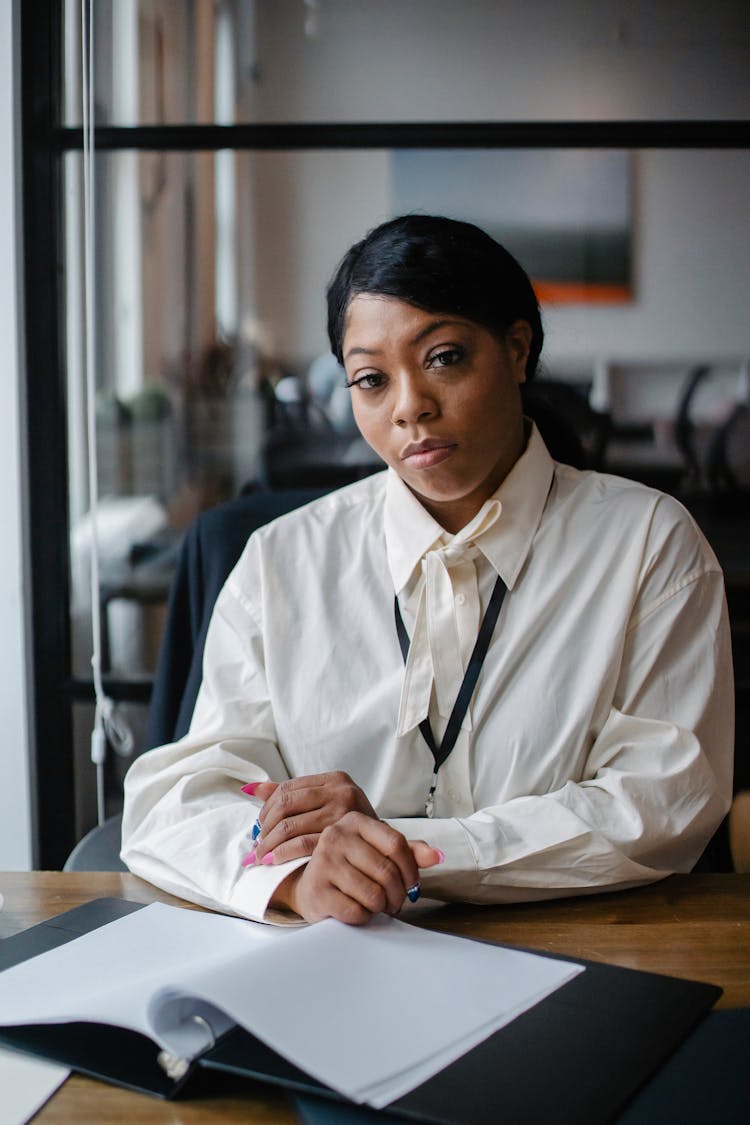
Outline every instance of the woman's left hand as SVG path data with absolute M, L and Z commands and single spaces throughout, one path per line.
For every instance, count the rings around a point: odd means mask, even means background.
M 406 896 L 415 901 L 419 894 L 420 867 L 429 867 L 443 861 L 442 852 L 421 840 L 409 840 L 386 823 L 353 811 L 324 831 L 310 861 L 287 876 L 276 889 L 270 903 L 273 907 L 291 910 L 307 921 L 314 922 L 331 917 L 348 924 L 364 924 L 379 912 L 398 913 Z
M 262 781 L 253 787 L 253 795 L 265 801 L 259 815 L 260 834 L 254 843 L 255 863 L 280 863 L 311 855 L 324 829 L 335 824 L 349 812 L 358 812 L 374 819 L 379 819 L 363 790 L 343 770 L 299 777 L 279 783 Z

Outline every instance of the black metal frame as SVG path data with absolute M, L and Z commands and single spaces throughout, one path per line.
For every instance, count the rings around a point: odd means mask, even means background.
M 62 155 L 83 148 L 82 129 L 63 127 L 61 120 L 62 0 L 37 0 L 19 5 L 21 19 L 22 111 L 26 374 L 29 423 L 25 441 L 28 467 L 32 578 L 31 589 L 33 663 L 35 866 L 61 868 L 75 841 L 75 807 L 72 702 L 94 699 L 91 682 L 71 677 L 65 363 L 63 329 Z M 95 149 L 111 150 L 215 151 L 224 148 L 265 150 L 470 147 L 691 148 L 750 148 L 750 121 L 627 122 L 506 122 L 186 125 L 128 127 L 104 126 L 95 129 Z M 107 690 L 115 699 L 148 699 L 148 684 L 108 678 Z
M 70 655 L 66 409 L 63 321 L 61 315 L 62 234 L 61 227 L 61 161 L 53 139 L 59 126 L 61 49 L 58 4 L 45 2 L 19 5 L 21 21 L 21 92 L 23 204 L 23 238 L 27 422 L 26 449 L 31 570 L 33 733 L 32 761 L 34 838 L 32 856 L 35 867 L 60 868 L 74 841 L 75 804 L 71 708 L 62 688 L 70 672 Z
M 142 126 L 134 127 L 102 126 L 95 129 L 94 147 L 104 151 L 126 150 L 213 151 L 229 148 L 263 150 L 410 148 L 676 148 L 746 148 L 750 142 L 750 121 L 602 122 L 539 122 L 309 123 L 212 125 L 206 124 Z M 61 150 L 82 150 L 83 142 L 82 128 L 61 128 L 55 138 Z

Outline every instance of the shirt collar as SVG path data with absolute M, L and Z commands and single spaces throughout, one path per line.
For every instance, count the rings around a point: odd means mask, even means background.
M 553 477 L 554 464 L 535 425 L 533 424 L 526 448 L 496 492 L 485 503 L 475 518 L 455 536 L 450 536 L 428 512 L 393 470 L 388 470 L 384 513 L 387 556 L 395 592 L 401 593 L 425 553 L 435 546 L 471 538 L 472 531 L 488 521 L 489 525 L 474 541 L 510 590 L 514 587 L 540 522 Z M 487 519 L 490 507 L 500 504 L 500 516 L 492 522 Z

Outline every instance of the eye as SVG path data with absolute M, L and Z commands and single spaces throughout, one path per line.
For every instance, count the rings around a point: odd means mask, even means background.
M 377 389 L 383 385 L 385 381 L 384 376 L 378 372 L 366 372 L 351 381 L 347 381 L 346 386 L 351 389 L 357 387 L 365 391 Z
M 433 353 L 429 358 L 427 362 L 427 367 L 437 368 L 441 368 L 453 366 L 461 362 L 465 354 L 463 349 L 459 347 L 451 347 L 449 348 L 443 348 Z

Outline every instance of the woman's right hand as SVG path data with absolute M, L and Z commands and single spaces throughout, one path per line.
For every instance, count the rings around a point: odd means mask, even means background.
M 350 812 L 322 831 L 308 864 L 294 871 L 277 889 L 269 905 L 290 909 L 310 923 L 330 917 L 349 924 L 362 925 L 381 912 L 396 914 L 400 910 L 408 891 L 419 886 L 419 868 L 432 866 L 442 861 L 442 853 L 422 841 L 407 841 L 403 835 L 384 822 L 360 812 Z
M 263 833 L 255 839 L 252 855 L 255 863 L 280 863 L 312 854 L 325 828 L 336 823 L 350 812 L 359 812 L 377 821 L 377 814 L 363 791 L 345 771 L 333 771 L 315 775 L 304 775 L 279 783 L 269 782 L 251 783 L 242 790 L 264 801 L 258 820 L 258 827 Z

